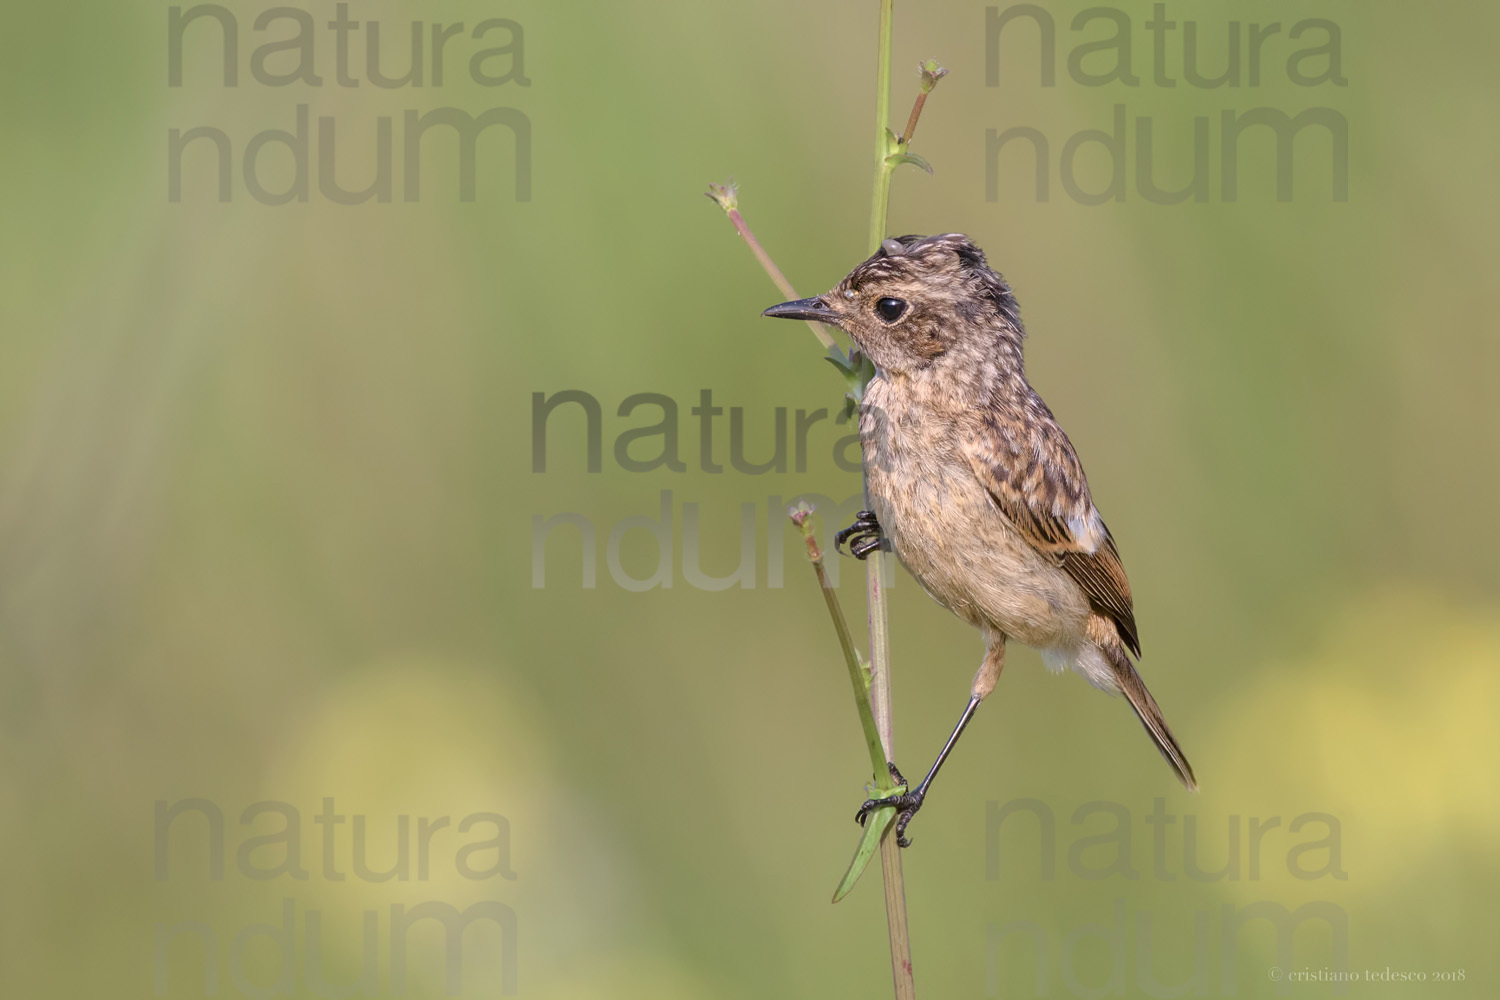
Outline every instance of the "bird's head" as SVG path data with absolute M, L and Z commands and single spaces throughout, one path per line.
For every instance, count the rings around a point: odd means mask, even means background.
M 818 297 L 782 303 L 763 311 L 766 316 L 824 322 L 842 328 L 882 371 L 904 373 L 925 369 L 947 355 L 993 355 L 997 337 L 1015 346 L 1017 358 L 1023 332 L 1016 300 L 1005 279 L 988 267 L 983 252 L 964 234 L 945 234 L 926 237 L 906 236 L 885 240 L 879 252 L 859 265 L 831 291 Z

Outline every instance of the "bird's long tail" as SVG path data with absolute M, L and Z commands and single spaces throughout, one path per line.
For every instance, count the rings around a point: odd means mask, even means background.
M 1178 778 L 1189 791 L 1197 791 L 1198 787 L 1192 767 L 1168 726 L 1156 702 L 1123 649 L 1117 646 L 1103 650 L 1120 688 L 1151 738 Z

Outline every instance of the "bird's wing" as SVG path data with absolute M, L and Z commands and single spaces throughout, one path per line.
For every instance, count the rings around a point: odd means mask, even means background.
M 1002 513 L 1035 549 L 1054 560 L 1082 588 L 1094 610 L 1114 622 L 1126 646 L 1137 656 L 1141 655 L 1129 583 L 1112 536 L 1092 502 L 1083 469 L 1068 438 L 1039 398 L 1031 397 L 1023 420 L 989 407 L 966 429 L 960 446 L 974 474 L 988 491 Z

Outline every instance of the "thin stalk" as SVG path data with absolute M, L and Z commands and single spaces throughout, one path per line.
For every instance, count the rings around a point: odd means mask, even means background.
M 832 621 L 845 661 L 855 698 L 856 706 L 870 757 L 872 774 L 888 774 L 886 753 L 869 696 L 870 680 L 865 668 L 861 663 L 836 590 L 830 581 L 825 568 L 823 553 L 818 543 L 812 520 L 813 509 L 804 503 L 790 512 L 791 521 L 803 532 L 808 558 L 812 565 Z
M 902 145 L 909 145 L 914 135 L 917 124 L 928 95 L 928 92 L 920 92 L 916 97 L 913 108 L 909 116 L 906 128 L 899 138 Z
M 732 179 L 724 185 L 711 184 L 707 196 L 723 209 L 739 235 L 747 244 L 767 275 L 788 300 L 794 300 L 800 297 L 790 282 L 758 240 L 738 209 L 737 200 L 737 187 Z M 833 337 L 823 324 L 809 321 L 807 325 L 825 349 L 842 356 Z
M 871 654 L 871 700 L 877 728 L 887 760 L 893 758 L 893 732 L 887 615 L 885 592 L 881 579 L 888 556 L 881 551 L 868 559 L 867 576 L 869 639 Z M 881 839 L 879 849 L 886 910 L 895 1000 L 916 1000 L 901 854 L 898 839 L 889 828 Z
M 878 549 L 866 562 L 869 645 L 871 669 L 871 699 L 877 728 L 888 763 L 894 757 L 888 614 L 883 578 L 890 556 Z M 888 125 L 890 109 L 890 74 L 895 0 L 882 0 L 879 32 L 876 107 L 876 157 L 869 251 L 873 254 L 885 238 L 893 164 L 889 160 L 892 151 Z M 897 839 L 888 829 L 879 842 L 895 1000 L 916 1000 L 901 855 Z M 890 777 L 876 773 L 877 789 L 890 784 Z M 866 509 L 870 508 L 870 497 L 866 483 Z
M 897 139 L 902 152 L 909 146 L 913 138 L 923 109 L 929 95 L 940 80 L 948 74 L 948 70 L 942 67 L 934 60 L 928 60 L 919 67 L 921 85 L 904 131 Z
M 830 588 L 809 520 L 811 510 L 793 511 L 793 519 L 802 529 L 848 667 L 874 773 L 875 798 L 887 798 L 898 791 L 887 764 L 893 759 L 893 723 L 887 602 L 884 583 L 890 576 L 890 555 L 879 551 L 866 561 L 869 648 L 870 656 L 868 678 L 858 656 L 835 592 Z M 869 253 L 876 253 L 885 238 L 892 173 L 900 163 L 911 163 L 931 172 L 931 166 L 907 150 L 929 93 L 947 72 L 932 59 L 921 66 L 921 88 L 901 137 L 889 129 L 894 0 L 881 0 L 878 46 L 876 110 L 876 158 L 870 222 Z M 854 860 L 834 896 L 835 902 L 850 890 L 875 850 L 880 853 L 894 986 L 895 1000 L 916 1000 L 900 850 L 896 838 L 889 834 L 895 817 L 894 807 L 884 806 L 872 813 Z M 748 227 L 738 210 L 736 188 L 733 183 L 710 186 L 709 195 L 724 211 L 777 287 L 791 300 L 799 297 Z M 849 383 L 852 399 L 861 400 L 874 370 L 856 349 L 844 354 L 824 327 L 809 324 Z M 871 507 L 867 476 L 865 486 L 866 508 Z
M 888 125 L 890 110 L 890 75 L 893 29 L 893 12 L 894 0 L 882 0 L 878 44 L 875 147 L 876 153 L 876 177 L 871 214 L 870 253 L 874 252 L 883 241 L 888 210 L 891 166 L 886 161 L 891 152 Z

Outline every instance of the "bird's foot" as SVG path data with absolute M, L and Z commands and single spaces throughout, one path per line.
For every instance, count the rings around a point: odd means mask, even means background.
M 836 551 L 841 551 L 846 542 L 849 546 L 849 554 L 860 560 L 866 559 L 870 553 L 880 549 L 885 545 L 885 540 L 875 514 L 871 511 L 866 510 L 857 512 L 854 522 L 848 527 L 837 532 L 834 537 Z
M 917 790 L 906 792 L 893 796 L 865 801 L 856 813 L 856 820 L 862 827 L 870 814 L 879 809 L 888 806 L 895 807 L 898 812 L 895 830 L 898 846 L 903 848 L 911 846 L 911 840 L 904 835 L 905 829 L 921 806 L 925 797 L 925 792 Z M 891 776 L 898 786 L 905 786 L 907 783 L 894 763 L 888 763 Z

